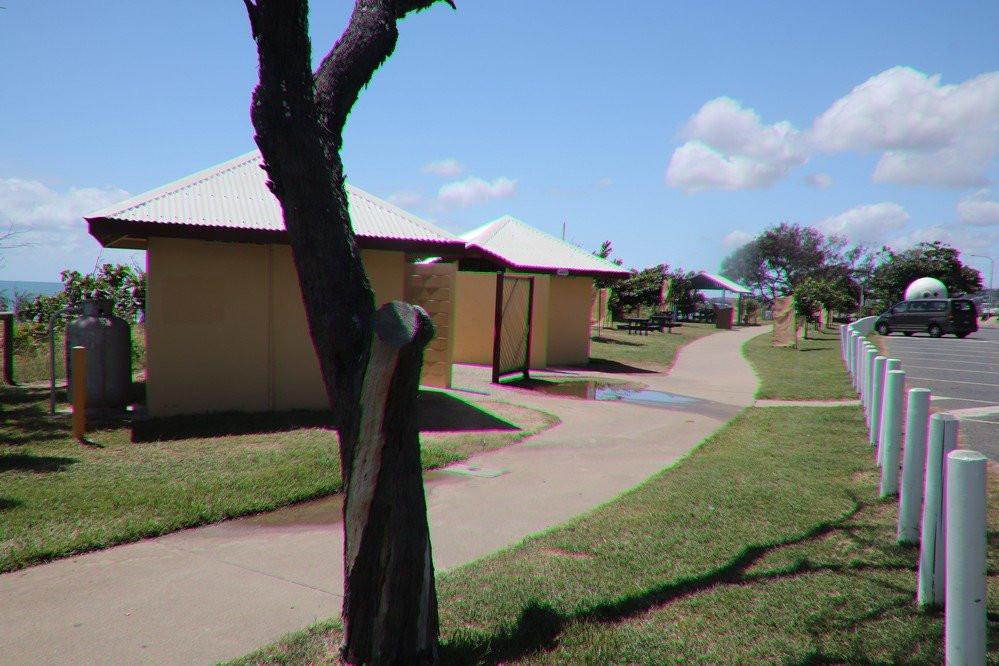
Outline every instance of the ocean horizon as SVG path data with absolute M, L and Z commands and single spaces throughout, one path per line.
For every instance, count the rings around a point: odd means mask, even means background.
M 5 280 L 0 280 L 0 295 L 12 300 L 16 294 L 26 294 L 32 297 L 40 295 L 52 295 L 60 292 L 64 288 L 61 282 L 30 281 Z

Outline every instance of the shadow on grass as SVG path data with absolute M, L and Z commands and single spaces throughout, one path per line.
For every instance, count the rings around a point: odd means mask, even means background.
M 853 509 L 837 519 L 820 523 L 799 536 L 764 544 L 747 546 L 727 564 L 698 576 L 679 579 L 647 590 L 640 594 L 621 598 L 612 602 L 599 604 L 572 614 L 561 613 L 548 604 L 532 601 L 523 607 L 515 625 L 506 632 L 484 636 L 459 637 L 441 646 L 442 662 L 448 664 L 501 664 L 553 649 L 564 629 L 572 623 L 616 623 L 637 617 L 657 607 L 689 596 L 698 594 L 720 585 L 744 585 L 771 581 L 817 572 L 844 571 L 860 571 L 866 568 L 895 571 L 912 567 L 845 565 L 813 565 L 804 558 L 778 570 L 751 574 L 750 569 L 767 555 L 777 550 L 821 538 L 845 527 L 866 506 L 852 495 Z M 869 618 L 857 617 L 856 622 L 869 621 L 897 607 L 902 609 L 907 603 L 891 603 L 879 609 Z M 825 663 L 817 653 L 809 663 Z
M 79 460 L 78 459 L 55 456 L 39 456 L 23 454 L 0 455 L 0 473 L 9 471 L 39 473 L 45 473 L 62 471 Z
M 49 390 L 44 388 L 16 386 L 5 386 L 0 391 L 0 439 L 3 445 L 17 446 L 35 442 L 56 440 L 68 437 L 70 433 L 68 420 L 50 415 L 48 409 Z
M 333 430 L 336 424 L 332 413 L 326 410 L 293 410 L 295 411 L 255 413 L 227 412 L 142 419 L 131 423 L 131 442 L 164 441 L 284 432 L 307 428 Z M 420 432 L 436 432 L 498 430 L 518 431 L 519 427 L 456 397 L 440 391 L 420 390 L 418 398 L 418 423 Z
M 12 509 L 24 504 L 21 501 L 16 499 L 0 497 L 0 511 L 4 511 Z
M 633 366 L 612 360 L 594 357 L 591 357 L 585 368 L 589 370 L 613 374 L 659 374 L 654 370 L 650 370 Z
M 612 338 L 608 338 L 599 336 L 591 337 L 591 341 L 599 343 L 614 345 L 633 347 L 640 347 L 645 346 L 642 342 L 633 342 Z

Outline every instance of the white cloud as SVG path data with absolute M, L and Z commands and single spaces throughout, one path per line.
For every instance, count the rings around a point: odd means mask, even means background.
M 808 175 L 806 178 L 806 182 L 813 187 L 820 189 L 826 189 L 830 187 L 834 184 L 834 179 L 829 175 L 825 173 L 814 173 Z
M 597 190 L 604 189 L 611 186 L 613 183 L 612 179 L 608 177 L 604 177 L 599 179 L 593 184 L 592 189 Z
M 985 73 L 956 85 L 941 85 L 940 75 L 928 75 L 908 67 L 893 67 L 870 78 L 839 99 L 817 118 L 806 133 L 783 121 L 765 126 L 756 112 L 725 96 L 707 102 L 688 122 L 681 135 L 686 142 L 673 152 L 666 174 L 666 185 L 692 192 L 710 189 L 748 189 L 769 187 L 817 153 L 861 152 L 882 154 L 871 177 L 877 183 L 947 187 L 979 187 L 987 183 L 984 173 L 999 153 L 999 72 Z M 826 174 L 814 174 L 806 179 L 817 188 L 832 183 Z
M 733 230 L 722 239 L 722 245 L 724 249 L 731 250 L 742 246 L 753 240 L 753 236 L 741 230 Z
M 988 226 L 999 225 L 999 201 L 992 200 L 990 190 L 984 189 L 959 200 L 956 206 L 958 216 L 961 221 L 967 224 L 977 226 Z
M 884 152 L 873 174 L 873 181 L 909 185 L 931 185 L 953 187 L 981 185 L 985 182 L 983 172 L 999 151 L 999 72 L 986 73 L 957 85 L 941 85 L 939 75 L 931 76 L 907 67 L 895 67 L 872 77 L 838 100 L 815 121 L 808 137 L 814 147 L 825 152 L 859 151 L 864 152 Z
M 839 214 L 825 218 L 816 223 L 816 227 L 827 235 L 833 234 L 844 237 L 849 241 L 868 245 L 884 243 L 888 233 L 903 228 L 910 219 L 908 212 L 899 204 L 887 202 L 854 207 Z
M 956 225 L 939 224 L 915 229 L 909 233 L 891 240 L 888 244 L 893 250 L 900 251 L 911 248 L 921 242 L 940 241 L 957 249 L 964 255 L 971 254 L 994 255 L 993 251 L 999 243 L 999 230 L 970 229 Z M 967 263 L 966 255 L 962 260 Z
M 68 250 L 78 247 L 87 235 L 87 228 L 82 216 L 128 197 L 130 193 L 118 188 L 72 188 L 64 192 L 58 192 L 37 181 L 14 178 L 0 179 L 0 225 L 12 224 L 18 235 L 18 242 L 52 245 Z
M 422 193 L 418 191 L 405 189 L 394 192 L 388 196 L 388 201 L 402 208 L 405 208 L 417 205 L 422 201 Z
M 438 195 L 438 200 L 443 203 L 465 207 L 483 203 L 493 199 L 510 197 L 514 195 L 516 190 L 516 181 L 505 177 L 499 177 L 490 182 L 473 175 L 471 175 L 463 180 L 446 183 L 439 188 Z
M 784 121 L 764 126 L 755 110 L 743 108 L 739 102 L 724 96 L 708 102 L 691 118 L 682 134 L 688 141 L 674 151 L 667 169 L 665 179 L 667 185 L 693 192 L 710 189 L 751 189 L 767 187 L 775 183 L 789 171 L 807 161 L 808 154 L 799 132 L 789 123 Z
M 119 188 L 109 186 L 104 188 L 74 187 L 62 192 L 55 190 L 36 180 L 9 178 L 0 180 L 0 232 L 5 232 L 9 224 L 17 234 L 11 241 L 19 246 L 4 251 L 1 263 L 4 276 L 13 279 L 54 280 L 62 269 L 90 270 L 95 259 L 101 251 L 97 243 L 89 236 L 83 216 L 129 197 L 129 193 Z M 123 251 L 110 251 L 105 253 L 108 261 L 130 261 L 135 253 L 122 257 L 115 257 Z
M 431 162 L 423 166 L 421 172 L 444 177 L 455 177 L 465 173 L 465 165 L 452 158 L 448 158 Z

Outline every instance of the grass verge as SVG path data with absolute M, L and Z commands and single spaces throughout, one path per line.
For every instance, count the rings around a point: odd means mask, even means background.
M 0 573 L 46 560 L 257 512 L 341 491 L 336 435 L 325 413 L 307 412 L 256 415 L 222 414 L 158 420 L 137 428 L 119 425 L 99 427 L 88 433 L 89 444 L 81 444 L 72 439 L 67 416 L 48 417 L 47 390 L 28 387 L 0 387 Z M 509 445 L 558 421 L 551 415 L 497 401 L 465 402 L 441 392 L 426 391 L 421 394 L 421 439 L 424 468 L 434 468 L 464 459 L 473 453 Z
M 844 372 L 840 352 L 838 331 L 809 331 L 809 340 L 799 340 L 798 349 L 772 347 L 770 336 L 762 335 L 755 338 L 745 345 L 744 353 L 760 377 L 760 387 L 755 397 L 762 399 L 799 400 L 821 400 L 856 399 L 856 394 L 852 388 L 849 375 Z
M 589 368 L 600 371 L 611 372 L 628 372 L 631 366 L 647 367 L 652 366 L 661 370 L 671 366 L 679 349 L 684 345 L 696 339 L 713 333 L 717 330 L 713 324 L 693 323 L 685 323 L 673 329 L 670 333 L 651 332 L 647 335 L 629 334 L 624 331 L 609 329 L 602 330 L 599 335 L 591 338 L 590 361 Z
M 787 407 L 748 410 L 679 464 L 618 499 L 563 526 L 477 562 L 443 574 L 439 580 L 443 661 L 448 664 L 687 663 L 896 663 L 936 664 L 942 662 L 942 614 L 920 612 L 915 603 L 918 550 L 894 545 L 895 505 L 877 498 L 876 475 L 859 410 L 853 407 L 821 408 Z M 236 663 L 321 663 L 334 660 L 341 637 L 338 622 L 332 621 L 294 635 Z M 992 483 L 989 519 L 989 609 L 992 661 L 999 657 L 999 486 Z
M 918 549 L 895 545 L 896 503 L 878 499 L 878 477 L 859 408 L 774 407 L 748 410 L 686 458 L 625 495 L 566 524 L 489 557 L 438 576 L 443 662 L 448 664 L 689 663 L 890 663 L 935 664 L 943 662 L 943 615 L 920 611 L 915 604 Z M 796 368 L 786 366 L 788 350 L 770 350 L 766 336 L 748 343 L 745 354 L 768 376 L 773 395 L 791 399 L 840 397 L 833 389 L 816 392 L 813 385 L 847 382 L 835 339 L 809 342 L 817 351 Z M 245 664 L 294 664 L 334 662 L 343 633 L 336 618 L 287 637 L 234 663 Z M 988 535 L 988 581 L 989 663 L 999 663 L 999 473 L 989 476 Z M 780 378 L 804 368 L 813 375 L 810 381 Z

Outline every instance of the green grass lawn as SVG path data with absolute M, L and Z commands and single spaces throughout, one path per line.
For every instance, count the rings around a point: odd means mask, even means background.
M 46 389 L 0 387 L 0 573 L 59 557 L 233 517 L 273 509 L 287 504 L 339 492 L 341 488 L 336 438 L 325 413 L 309 412 L 258 415 L 232 414 L 164 419 L 136 429 L 119 424 L 88 431 L 89 446 L 71 439 L 67 415 L 49 417 Z M 437 391 L 421 395 L 423 464 L 427 468 L 443 466 L 477 452 L 508 445 L 557 422 L 554 416 L 493 400 L 473 406 Z
M 825 408 L 783 407 L 748 410 L 678 465 L 659 474 L 635 490 L 567 524 L 487 558 L 441 575 L 438 582 L 444 664 L 772 663 L 897 663 L 936 664 L 942 662 L 942 614 L 920 612 L 915 603 L 918 550 L 894 545 L 895 504 L 877 498 L 877 478 L 859 409 L 852 407 Z M 290 637 L 238 663 L 322 663 L 333 660 L 342 634 L 335 620 Z M 993 661 L 999 656 L 999 485 L 993 483 L 990 518 L 990 617 Z
M 918 549 L 895 545 L 896 503 L 878 499 L 878 478 L 859 407 L 751 407 L 683 460 L 632 491 L 568 523 L 481 560 L 441 574 L 438 579 L 443 663 L 450 664 L 885 663 L 942 664 L 943 614 L 919 611 L 915 603 Z M 807 369 L 813 381 L 777 381 L 780 372 L 794 372 L 781 357 L 755 339 L 746 353 L 767 373 L 777 395 L 791 399 L 813 398 L 812 384 L 847 382 L 835 340 L 818 341 Z M 335 618 L 289 637 L 236 663 L 335 663 L 342 632 Z M 999 478 L 992 473 L 989 491 L 989 663 L 999 663 Z
M 762 335 L 751 340 L 744 348 L 744 353 L 760 377 L 760 387 L 755 397 L 762 399 L 803 400 L 820 400 L 853 399 L 857 397 L 841 359 L 838 332 L 830 328 L 819 332 L 809 330 L 809 339 L 799 339 L 798 349 L 771 346 L 771 335 Z
M 713 324 L 693 323 L 686 323 L 673 329 L 671 333 L 651 332 L 647 335 L 638 335 L 612 329 L 603 329 L 598 336 L 591 338 L 590 367 L 597 370 L 625 370 L 621 366 L 657 367 L 662 370 L 671 366 L 680 347 L 696 339 L 713 333 L 717 330 Z

